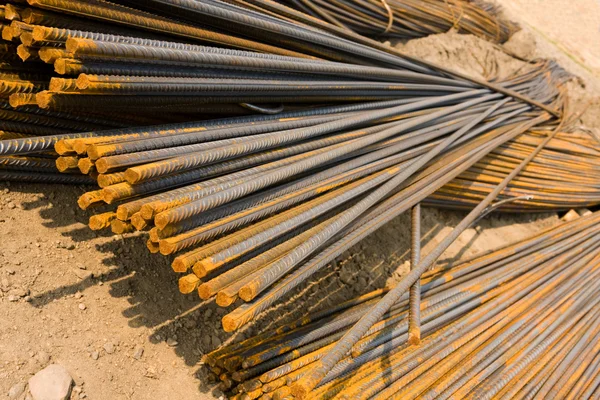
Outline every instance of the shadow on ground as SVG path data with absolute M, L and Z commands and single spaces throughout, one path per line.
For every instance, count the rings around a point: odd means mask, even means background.
M 250 324 L 234 334 L 226 334 L 220 327 L 220 318 L 240 304 L 234 304 L 228 309 L 218 308 L 213 300 L 201 301 L 195 294 L 181 295 L 177 288 L 177 275 L 172 272 L 169 258 L 149 253 L 145 244 L 146 238 L 144 232 L 122 236 L 112 236 L 110 232 L 98 234 L 85 227 L 90 214 L 77 208 L 76 199 L 86 188 L 42 185 L 12 185 L 11 191 L 34 194 L 42 193 L 36 200 L 23 204 L 24 208 L 33 212 L 38 211 L 46 227 L 58 229 L 67 240 L 81 243 L 92 242 L 107 271 L 68 286 L 57 287 L 33 297 L 31 304 L 40 308 L 58 298 L 84 291 L 91 286 L 101 284 L 110 285 L 110 295 L 128 300 L 129 307 L 121 311 L 131 327 L 146 327 L 151 329 L 149 340 L 154 343 L 175 337 L 179 345 L 173 350 L 192 368 L 199 364 L 202 356 L 227 341 L 243 339 L 260 331 L 298 318 L 309 313 L 385 286 L 390 276 L 406 274 L 410 242 L 410 219 L 408 214 L 401 215 L 343 254 L 333 263 L 290 292 L 274 307 L 263 313 Z M 462 212 L 444 211 L 424 208 L 422 224 L 422 247 L 433 240 L 440 231 L 456 225 L 466 213 Z M 477 238 L 476 233 L 454 258 L 460 258 Z M 200 379 L 200 390 L 205 393 L 213 389 Z M 515 223 L 495 218 L 493 226 Z M 198 376 L 204 376 L 200 366 L 197 372 Z

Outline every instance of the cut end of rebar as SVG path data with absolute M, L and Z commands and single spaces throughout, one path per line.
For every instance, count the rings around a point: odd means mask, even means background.
M 181 293 L 186 294 L 191 293 L 197 289 L 200 282 L 200 279 L 193 274 L 189 274 L 180 278 L 178 282 L 178 286 Z
M 76 80 L 76 84 L 77 88 L 82 89 L 86 89 L 88 88 L 90 84 L 90 80 L 87 74 L 80 74 L 78 78 Z
M 85 193 L 79 197 L 78 202 L 79 207 L 84 210 L 88 209 L 91 206 L 98 203 L 103 202 L 99 195 L 100 194 L 96 191 L 92 191 L 94 192 L 89 192 Z
M 149 250 L 152 254 L 155 254 L 159 252 L 159 248 L 158 243 L 153 241 L 150 239 L 148 239 L 146 243 L 146 245 Z
M 212 289 L 212 285 L 211 285 L 207 282 L 200 285 L 199 284 L 198 290 L 198 294 L 201 299 L 206 300 L 212 297 L 214 293 Z
M 7 4 L 6 5 L 4 9 L 4 18 L 11 21 L 16 20 L 18 21 L 22 19 L 20 14 L 14 6 L 15 5 Z
M 253 282 L 251 282 L 241 288 L 240 289 L 238 295 L 241 298 L 245 301 L 248 302 L 252 300 L 256 297 L 257 293 L 257 285 Z
M 90 146 L 88 146 L 85 140 L 86 139 L 77 139 L 72 141 L 72 147 L 74 151 L 78 154 L 83 156 L 86 155 L 92 160 L 96 160 L 100 157 L 93 157 L 93 152 L 91 155 L 88 151 Z
M 154 218 L 154 209 L 152 204 L 150 203 L 151 204 L 146 204 L 141 207 L 140 214 L 145 218 L 149 220 Z
M 78 159 L 75 157 L 58 157 L 55 162 L 57 168 L 60 172 L 64 172 L 77 168 L 78 163 Z
M 149 225 L 148 221 L 143 218 L 142 217 L 138 212 L 132 216 L 130 222 L 131 220 L 132 225 L 139 231 L 141 231 L 149 227 Z
M 160 253 L 163 255 L 168 255 L 173 254 L 176 250 L 176 246 L 166 240 L 159 240 Z
M 9 96 L 9 103 L 13 108 L 17 108 L 22 106 L 31 105 L 37 105 L 35 93 L 14 93 Z
M 221 307 L 227 307 L 234 303 L 237 299 L 237 295 L 231 296 L 230 296 L 225 293 L 221 291 L 217 293 L 216 300 L 215 300 L 217 304 Z M 224 323 L 226 317 L 229 320 L 234 320 L 228 315 L 226 315 L 223 320 Z M 236 328 L 231 329 L 233 330 L 227 331 L 230 332 L 236 329 Z M 230 326 L 234 323 L 232 322 L 231 321 Z
M 420 330 L 416 329 L 412 329 L 410 330 L 409 331 L 408 342 L 410 345 L 414 345 L 416 346 L 420 345 L 421 341 L 421 339 Z
M 84 174 L 89 174 L 90 172 L 94 167 L 94 163 L 88 158 L 80 158 L 78 162 L 78 167 L 80 171 Z
M 111 231 L 115 234 L 123 234 L 133 232 L 135 229 L 131 223 L 127 222 L 116 219 L 112 221 L 111 222 Z
M 236 320 L 229 315 L 225 315 L 222 319 L 222 324 L 224 331 L 228 332 L 232 332 L 236 330 L 238 327 Z
M 107 212 L 109 213 L 104 213 L 91 216 L 89 220 L 88 226 L 93 230 L 100 230 L 109 227 L 112 220 L 116 218 L 116 214 L 113 212 Z
M 123 206 L 118 206 L 117 209 L 116 214 L 118 219 L 124 221 L 129 220 L 130 216 L 135 212 L 131 211 L 126 207 L 122 205 Z
M 159 229 L 163 229 L 168 225 L 169 221 L 168 216 L 162 213 L 158 213 L 154 218 L 155 227 L 156 225 Z
M 64 155 L 73 154 L 73 150 L 71 146 L 69 144 L 67 140 L 61 139 L 56 142 L 54 146 L 55 151 L 60 155 Z
M 95 161 L 96 170 L 100 173 L 104 174 L 108 172 L 109 172 L 109 167 L 108 162 L 104 159 L 100 158 Z
M 52 93 L 48 91 L 41 91 L 36 94 L 36 100 L 38 107 L 43 108 L 41 109 L 46 109 L 50 108 L 50 106 L 52 99 Z
M 307 395 L 309 391 L 308 390 L 302 383 L 298 382 L 294 384 L 290 387 L 290 388 L 292 396 L 296 399 L 304 399 Z
M 139 182 L 142 178 L 141 174 L 133 168 L 130 168 L 125 171 L 125 178 L 130 184 L 134 184 Z
M 181 259 L 176 257 L 172 263 L 172 268 L 174 272 L 181 273 L 187 272 L 188 268 L 187 264 Z
M 19 45 L 17 48 L 17 54 L 24 62 L 31 58 L 35 58 L 37 56 L 37 52 L 35 50 L 28 47 L 24 45 Z

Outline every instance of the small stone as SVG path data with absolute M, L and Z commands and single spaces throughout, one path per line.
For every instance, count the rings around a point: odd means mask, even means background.
M 12 275 L 16 274 L 15 273 L 15 271 L 11 269 L 8 269 L 6 270 L 7 274 Z
M 221 345 L 221 340 L 215 335 L 214 334 L 211 338 L 211 345 L 216 348 L 217 347 Z
M 46 365 L 50 360 L 50 356 L 47 352 L 43 351 L 41 351 L 37 353 L 35 357 L 38 363 L 39 363 L 42 365 Z
M 184 326 L 188 329 L 192 329 L 196 326 L 196 322 L 192 319 L 190 318 L 188 318 L 184 320 Z
M 8 398 L 11 399 L 17 399 L 25 390 L 25 384 L 23 383 L 17 383 L 10 388 L 8 394 Z
M 171 337 L 169 337 L 166 341 L 167 345 L 170 347 L 176 347 L 178 344 L 177 340 Z
M 29 302 L 33 301 L 32 300 L 31 296 L 25 296 L 24 299 L 24 301 Z
M 112 342 L 108 342 L 104 344 L 103 347 L 107 354 L 113 354 L 115 351 L 115 347 L 113 343 Z
M 19 299 L 19 297 L 14 295 L 9 295 L 8 297 L 8 301 L 11 302 L 17 302 Z
M 77 292 L 74 294 L 74 298 L 77 299 L 81 299 L 83 296 L 81 292 Z
M 84 310 L 86 309 L 86 305 L 82 303 L 79 303 L 78 308 L 83 311 Z
M 133 354 L 133 358 L 137 360 L 140 360 L 142 357 L 144 352 L 144 348 L 142 347 L 137 347 Z
M 75 245 L 72 243 L 71 243 L 67 245 L 66 244 L 65 249 L 70 250 L 71 250 L 75 249 Z
M 575 210 L 571 209 L 561 218 L 563 221 L 568 222 L 572 221 L 580 217 L 579 216 L 579 215 Z
M 16 206 L 13 202 L 9 202 L 7 205 L 8 208 L 11 209 L 15 209 L 16 207 Z
M 205 320 L 209 319 L 212 315 L 213 311 L 212 309 L 207 309 L 204 314 L 204 318 Z
M 73 392 L 77 394 L 80 394 L 82 391 L 83 390 L 81 386 L 75 386 L 72 391 Z
M 203 344 L 205 349 L 209 347 L 211 343 L 211 337 L 207 335 L 204 335 L 202 338 L 202 344 Z
M 577 210 L 578 214 L 583 217 L 588 215 L 592 214 L 592 211 L 586 208 L 582 208 Z
M 96 351 L 92 351 L 90 355 L 93 360 L 98 360 L 99 358 L 99 352 Z
M 52 364 L 34 375 L 33 377 L 29 379 L 29 389 L 34 400 L 65 400 L 69 398 L 73 381 L 69 373 L 63 366 L 56 364 Z
M 83 264 L 78 264 L 76 265 L 78 269 L 85 270 L 88 268 Z

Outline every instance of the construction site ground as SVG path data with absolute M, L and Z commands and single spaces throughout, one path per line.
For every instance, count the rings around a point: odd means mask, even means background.
M 115 236 L 93 233 L 86 225 L 90 213 L 77 209 L 76 201 L 86 188 L 53 185 L 0 183 L 0 398 L 6 397 L 11 387 L 26 382 L 31 376 L 50 363 L 62 364 L 70 372 L 77 386 L 71 399 L 209 399 L 224 396 L 208 382 L 200 362 L 202 355 L 230 340 L 238 340 L 244 336 L 376 288 L 401 277 L 408 269 L 410 231 L 409 215 L 400 216 L 376 233 L 347 252 L 325 271 L 315 276 L 251 325 L 233 335 L 224 333 L 219 320 L 228 311 L 209 301 L 201 302 L 196 294 L 180 295 L 177 288 L 177 275 L 172 272 L 169 258 L 149 254 L 142 234 Z M 596 0 L 505 0 L 501 2 L 507 16 L 524 28 L 505 45 L 507 51 L 525 58 L 553 58 L 578 77 L 568 84 L 574 107 L 583 111 L 582 124 L 597 134 L 600 129 L 600 3 Z M 507 55 L 498 47 L 471 36 L 450 33 L 394 44 L 408 53 L 472 74 L 482 76 L 518 68 L 521 62 Z M 462 234 L 441 259 L 466 257 L 522 239 L 558 223 L 560 214 L 546 213 L 513 215 L 493 214 Z M 447 234 L 464 216 L 464 212 L 424 208 L 423 213 L 424 253 Z

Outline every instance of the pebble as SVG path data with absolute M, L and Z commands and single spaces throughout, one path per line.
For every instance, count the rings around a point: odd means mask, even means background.
M 19 299 L 19 297 L 14 295 L 9 295 L 8 297 L 8 301 L 11 302 L 17 302 Z
M 84 310 L 86 309 L 86 305 L 82 303 L 79 303 L 78 308 L 83 311 Z
M 207 309 L 204 314 L 204 319 L 207 320 L 211 317 L 213 312 L 212 309 Z
M 65 400 L 69 398 L 73 381 L 72 377 L 64 367 L 58 364 L 53 364 L 36 373 L 32 378 L 29 379 L 29 389 L 34 400 Z
M 209 347 L 211 344 L 211 337 L 207 335 L 204 335 L 202 338 L 202 344 L 204 345 L 205 349 Z
M 170 347 L 176 347 L 178 344 L 177 340 L 171 337 L 169 337 L 166 341 L 167 345 Z
M 25 384 L 23 383 L 17 383 L 10 388 L 8 394 L 8 398 L 12 400 L 13 399 L 17 399 L 25 390 Z
M 42 365 L 46 365 L 50 360 L 50 356 L 47 352 L 43 351 L 39 351 L 35 357 L 38 363 L 39 363 Z
M 104 344 L 103 347 L 107 354 L 113 354 L 115 351 L 115 347 L 113 343 L 112 342 L 108 342 Z
M 83 296 L 84 295 L 80 292 L 76 292 L 74 295 L 74 298 L 77 299 L 81 299 Z
M 569 222 L 579 218 L 579 214 L 574 210 L 572 209 L 564 215 L 561 219 L 566 222 Z
M 13 202 L 9 202 L 7 206 L 10 209 L 15 209 L 16 207 L 16 206 Z
M 92 351 L 90 355 L 93 360 L 98 360 L 99 358 L 99 352 L 96 351 Z
M 133 358 L 137 360 L 140 360 L 142 357 L 144 352 L 144 348 L 142 347 L 137 347 L 133 354 Z
M 215 335 L 213 335 L 211 339 L 211 342 L 212 346 L 216 348 L 217 347 L 221 345 L 221 340 Z

